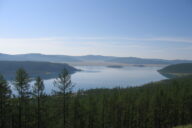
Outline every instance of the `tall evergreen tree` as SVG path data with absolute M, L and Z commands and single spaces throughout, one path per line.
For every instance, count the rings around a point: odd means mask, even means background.
M 5 124 L 8 124 L 8 119 L 9 121 L 8 114 L 9 100 L 11 95 L 11 91 L 9 86 L 7 82 L 1 74 L 0 77 L 0 128 L 5 128 L 8 126 Z
M 26 107 L 27 101 L 29 97 L 30 91 L 29 93 L 30 84 L 29 86 L 30 79 L 27 73 L 24 69 L 21 68 L 17 70 L 15 79 L 14 84 L 14 86 L 18 94 L 18 98 L 19 102 L 18 100 L 19 114 L 19 122 L 18 124 L 19 128 L 23 128 L 23 126 L 26 127 L 26 117 L 27 113 L 26 115 L 27 110 L 26 110 L 27 108 Z
M 35 98 L 37 101 L 37 128 L 41 128 L 42 126 L 41 127 L 42 121 L 42 113 L 41 115 L 42 111 L 42 99 L 44 95 L 45 97 L 44 88 L 44 83 L 42 79 L 40 78 L 42 77 L 38 77 L 37 76 L 36 81 L 33 87 L 33 94 Z
M 56 92 L 56 93 L 61 95 L 63 100 L 63 106 L 62 104 L 63 112 L 63 128 L 66 128 L 67 127 L 66 116 L 66 111 L 67 113 L 66 109 L 67 109 L 66 103 L 68 96 L 67 98 L 67 93 L 68 95 L 71 91 L 73 87 L 73 85 L 71 81 L 71 76 L 67 69 L 65 69 L 59 74 L 58 78 L 54 81 L 54 85 L 56 86 L 58 90 L 54 92 Z

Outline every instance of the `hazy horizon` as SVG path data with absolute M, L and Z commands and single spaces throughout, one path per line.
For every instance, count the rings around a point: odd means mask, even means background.
M 97 54 L 99 55 L 94 54 L 90 54 L 80 55 L 74 55 L 60 54 L 51 54 L 37 53 L 29 53 L 15 54 L 4 53 L 0 53 L 1 54 L 10 55 L 14 55 L 12 56 L 17 55 L 31 55 L 29 54 L 34 55 L 32 54 L 36 55 L 35 54 L 39 55 L 37 54 L 42 55 L 47 55 L 62 56 L 69 56 L 74 57 L 89 56 L 98 56 L 113 57 L 118 57 L 122 58 L 120 57 L 130 58 L 134 58 L 149 59 L 155 59 L 170 60 L 192 60 L 192 59 L 172 59 L 158 58 L 146 58 L 142 57 L 130 56 L 113 56 L 101 55 Z

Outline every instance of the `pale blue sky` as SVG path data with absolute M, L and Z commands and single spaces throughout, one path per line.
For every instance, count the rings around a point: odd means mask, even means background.
M 130 56 L 150 58 L 177 59 L 192 59 L 192 0 L 0 0 L 0 52 L 3 53 L 15 54 L 28 53 L 61 54 L 70 55 L 79 55 L 94 54 L 118 56 Z

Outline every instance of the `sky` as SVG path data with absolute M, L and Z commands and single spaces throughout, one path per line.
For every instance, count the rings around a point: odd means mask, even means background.
M 35 53 L 67 55 L 86 55 L 90 54 L 95 55 L 118 56 L 127 57 L 157 58 L 166 59 L 192 59 L 192 0 L 0 0 L 0 53 L 13 54 Z

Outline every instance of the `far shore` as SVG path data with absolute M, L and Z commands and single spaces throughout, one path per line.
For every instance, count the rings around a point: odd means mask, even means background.
M 87 62 L 83 61 L 85 62 L 65 62 L 63 63 L 67 63 L 72 66 L 129 66 L 144 67 L 155 67 L 153 66 L 160 67 L 164 67 L 168 65 L 164 64 L 130 64 L 120 63 L 116 63 L 101 61 L 85 61 Z

